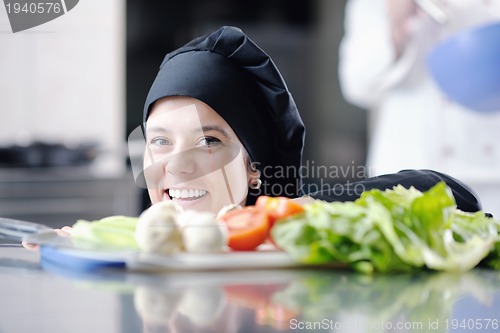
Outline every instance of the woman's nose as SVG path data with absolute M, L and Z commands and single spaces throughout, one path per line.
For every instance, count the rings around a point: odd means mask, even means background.
M 196 170 L 196 162 L 192 152 L 192 148 L 187 150 L 178 152 L 172 154 L 166 158 L 165 165 L 165 172 L 172 174 L 194 174 Z

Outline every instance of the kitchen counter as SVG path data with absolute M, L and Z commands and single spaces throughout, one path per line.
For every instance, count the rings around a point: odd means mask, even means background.
M 40 261 L 38 252 L 26 250 L 18 245 L 0 245 L 0 332 L 107 332 L 218 332 L 429 332 L 500 332 L 500 272 L 479 269 L 461 274 L 425 272 L 410 274 L 365 276 L 342 270 L 324 269 L 291 269 L 273 270 L 139 273 L 120 270 L 106 270 L 90 273 L 66 270 Z

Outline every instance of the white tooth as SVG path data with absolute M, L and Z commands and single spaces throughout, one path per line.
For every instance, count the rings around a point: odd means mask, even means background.
M 182 190 L 181 194 L 181 198 L 187 198 L 188 196 L 188 190 Z
M 181 196 L 181 191 L 179 190 L 174 190 L 174 197 L 176 198 L 180 198 Z
M 190 189 L 192 190 L 189 190 L 189 192 L 188 196 L 190 197 L 194 197 L 194 190 Z
M 194 192 L 194 196 L 196 197 L 199 197 L 200 195 L 200 190 L 196 189 Z

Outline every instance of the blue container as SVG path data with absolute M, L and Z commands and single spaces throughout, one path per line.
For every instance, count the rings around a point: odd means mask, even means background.
M 427 58 L 428 67 L 437 84 L 450 99 L 470 109 L 478 111 L 500 111 L 500 21 L 462 31 L 445 40 L 432 49 Z

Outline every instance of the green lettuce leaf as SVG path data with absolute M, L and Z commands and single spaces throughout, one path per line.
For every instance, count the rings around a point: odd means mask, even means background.
M 134 250 L 139 249 L 135 239 L 135 232 L 138 218 L 125 216 L 111 216 L 95 221 L 79 220 L 73 225 L 72 236 L 74 240 L 80 244 L 85 245 L 86 242 L 94 245 L 103 245 L 103 247 L 110 247 Z
M 347 264 L 356 270 L 368 273 L 376 271 L 383 272 L 402 272 L 425 268 L 447 271 L 468 271 L 486 258 L 485 265 L 497 269 L 500 265 L 500 251 L 499 238 L 500 222 L 488 217 L 482 211 L 472 214 L 463 212 L 457 209 L 451 190 L 443 182 L 437 184 L 428 191 L 422 193 L 414 188 L 407 189 L 401 186 L 383 191 L 374 189 L 363 193 L 359 199 L 353 202 L 336 202 L 330 203 L 319 201 L 307 206 L 304 214 L 300 214 L 276 223 L 271 232 L 273 238 L 277 245 L 297 260 L 305 263 L 318 264 L 334 262 Z

